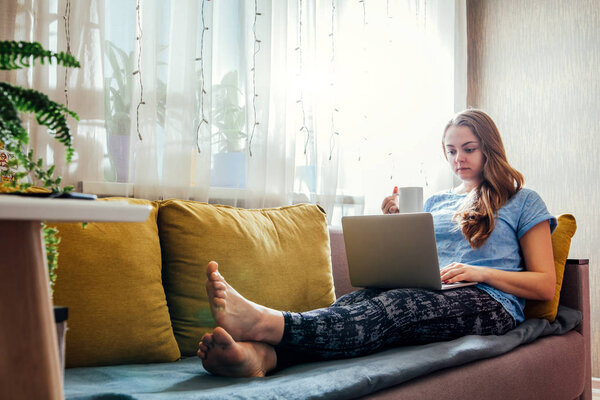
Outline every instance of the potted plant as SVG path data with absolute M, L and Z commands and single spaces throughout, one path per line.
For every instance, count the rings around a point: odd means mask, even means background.
M 246 158 L 245 151 L 247 134 L 243 131 L 246 121 L 245 107 L 240 104 L 241 92 L 238 87 L 238 76 L 237 71 L 229 71 L 223 78 L 220 84 L 213 86 L 214 98 L 214 104 L 212 118 L 212 124 L 216 129 L 212 139 L 217 146 L 217 151 L 213 157 L 214 168 L 211 172 L 211 185 L 215 186 L 240 188 L 245 187 L 245 180 Z
M 26 151 L 29 138 L 27 130 L 23 127 L 20 113 L 34 114 L 38 123 L 49 128 L 48 132 L 66 147 L 66 162 L 70 162 L 74 153 L 72 138 L 67 122 L 68 115 L 78 120 L 78 115 L 63 105 L 50 100 L 44 93 L 31 89 L 27 89 L 5 82 L 0 82 L 0 140 L 3 148 L 2 181 L 0 185 L 1 192 L 12 191 L 22 193 L 31 187 L 32 183 L 22 181 L 29 176 L 32 181 L 47 189 L 53 195 L 68 193 L 72 192 L 73 186 L 60 187 L 61 177 L 54 177 L 54 166 L 44 167 L 43 158 L 36 159 L 32 150 Z M 66 67 L 80 67 L 79 61 L 65 52 L 56 53 L 46 50 L 37 42 L 0 41 L 0 70 L 13 70 L 31 67 L 37 60 L 41 63 L 54 61 Z M 42 224 L 43 236 L 45 241 L 51 293 L 55 281 L 58 254 L 57 247 L 60 241 L 57 230 Z M 67 311 L 65 307 L 55 307 L 55 316 L 59 338 L 59 347 L 64 350 L 64 330 Z
M 111 71 L 105 78 L 105 95 L 104 99 L 105 119 L 109 165 L 104 174 L 107 181 L 128 182 L 132 180 L 130 176 L 131 138 L 131 112 L 133 88 L 133 80 L 135 64 L 135 55 L 133 51 L 127 53 L 112 42 L 107 40 L 105 44 L 106 55 Z M 166 100 L 166 84 L 158 78 L 155 82 L 156 86 L 157 116 L 159 126 L 164 127 Z M 168 47 L 159 47 L 159 53 Z
M 105 47 L 108 62 L 112 70 L 112 74 L 105 77 L 105 120 L 108 156 L 110 161 L 110 169 L 105 171 L 105 177 L 107 181 L 129 182 L 130 130 L 130 111 L 132 100 L 132 77 L 134 69 L 134 52 L 128 54 L 109 41 L 105 41 Z

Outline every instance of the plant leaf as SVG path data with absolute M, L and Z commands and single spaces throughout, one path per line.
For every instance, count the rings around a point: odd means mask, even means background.
M 67 161 L 70 162 L 74 152 L 72 145 L 72 139 L 66 118 L 66 114 L 70 115 L 78 120 L 79 118 L 76 113 L 68 109 L 63 105 L 50 100 L 46 95 L 37 91 L 30 89 L 25 89 L 17 86 L 13 86 L 5 82 L 0 82 L 0 91 L 12 104 L 18 111 L 35 114 L 37 122 L 51 129 L 54 133 L 48 132 L 66 147 L 67 154 L 66 155 Z M 4 100 L 0 98 L 0 114 L 3 118 L 4 110 Z M 8 105 L 5 110 L 10 114 Z
M 80 67 L 79 62 L 71 55 L 64 52 L 55 53 L 44 49 L 40 43 L 36 42 L 31 43 L 22 41 L 0 41 L 0 70 L 10 70 L 26 68 L 31 66 L 30 61 L 38 60 L 43 64 L 45 59 L 50 62 L 54 59 L 57 63 L 66 67 Z

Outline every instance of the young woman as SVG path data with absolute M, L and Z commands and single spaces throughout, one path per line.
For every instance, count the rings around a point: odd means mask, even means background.
M 212 313 L 218 325 L 212 334 L 206 334 L 199 345 L 198 354 L 207 370 L 217 375 L 232 376 L 262 376 L 289 363 L 307 360 L 355 357 L 393 346 L 449 340 L 470 334 L 489 335 L 503 334 L 524 320 L 523 310 L 525 299 L 550 300 L 554 296 L 555 280 L 551 236 L 557 222 L 538 195 L 532 190 L 523 188 L 523 176 L 509 165 L 498 129 L 490 117 L 480 110 L 470 109 L 457 114 L 447 125 L 442 136 L 442 145 L 450 167 L 463 183 L 454 189 L 434 195 L 425 202 L 424 211 L 433 214 L 442 280 L 446 282 L 473 281 L 478 285 L 443 291 L 420 289 L 360 290 L 342 297 L 330 307 L 302 313 L 281 312 L 250 302 L 234 290 L 219 273 L 217 263 L 211 261 L 207 267 L 207 291 Z M 397 195 L 384 198 L 381 209 L 385 213 L 398 213 Z

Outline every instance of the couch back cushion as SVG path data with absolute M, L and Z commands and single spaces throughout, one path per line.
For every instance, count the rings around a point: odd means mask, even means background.
M 544 301 L 528 300 L 524 311 L 526 318 L 544 318 L 552 322 L 555 320 L 559 303 L 566 261 L 568 257 L 571 240 L 577 229 L 576 221 L 573 215 L 569 214 L 562 214 L 557 217 L 557 226 L 552 235 L 552 241 L 556 278 L 555 294 L 553 299 L 549 301 Z
M 331 305 L 335 298 L 331 268 L 329 239 L 324 212 L 316 205 L 299 205 L 270 209 L 240 209 L 227 206 L 213 205 L 191 201 L 168 200 L 161 203 L 158 220 L 163 258 L 163 282 L 176 339 L 183 355 L 195 355 L 202 335 L 216 327 L 208 303 L 205 288 L 207 263 L 212 260 L 219 262 L 219 271 L 237 291 L 251 301 L 280 310 L 302 311 Z
M 128 199 L 130 203 L 151 205 L 153 208 L 147 221 L 142 223 L 90 223 L 83 227 L 81 223 L 70 223 L 48 224 L 58 228 L 60 239 L 57 278 L 54 291 L 54 305 L 66 305 L 69 309 L 68 328 L 66 339 L 66 367 L 73 367 L 118 364 L 174 361 L 181 357 L 173 334 L 161 277 L 161 253 L 157 226 L 158 204 L 150 201 Z M 113 198 L 97 201 L 121 201 L 125 199 Z

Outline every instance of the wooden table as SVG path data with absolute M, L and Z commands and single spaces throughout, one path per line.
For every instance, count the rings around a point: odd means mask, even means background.
M 60 369 L 57 338 L 49 287 L 48 271 L 40 221 L 67 221 L 142 222 L 148 218 L 151 206 L 133 205 L 126 202 L 31 198 L 0 194 L 0 399 L 63 399 L 62 374 Z

